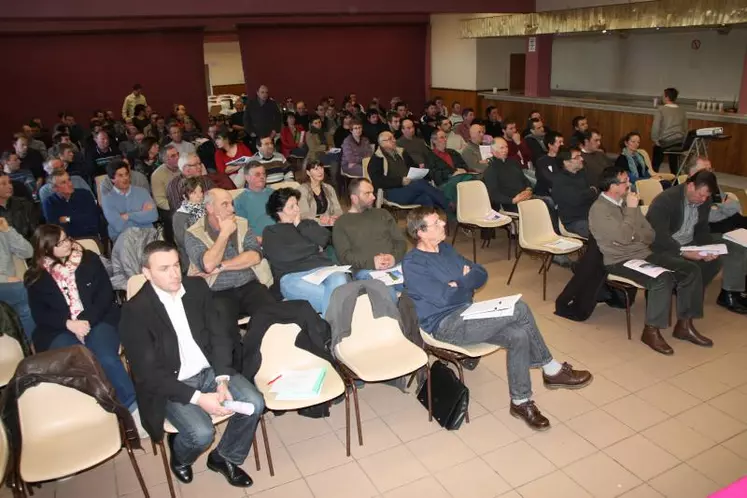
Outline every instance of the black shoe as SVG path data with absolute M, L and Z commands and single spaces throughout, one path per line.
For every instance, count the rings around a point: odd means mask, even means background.
M 747 303 L 744 302 L 740 292 L 728 291 L 722 289 L 717 299 L 717 304 L 733 312 L 740 314 L 747 314 Z
M 238 466 L 226 460 L 214 450 L 209 455 L 207 461 L 207 467 L 211 470 L 222 474 L 227 480 L 230 485 L 244 488 L 252 486 L 253 481 L 249 475 L 242 469 Z
M 167 434 L 167 440 L 170 451 L 170 468 L 179 481 L 186 484 L 191 483 L 193 479 L 193 473 L 191 465 L 183 464 L 179 462 L 175 455 L 174 449 L 173 447 L 176 434 Z
M 464 368 L 471 371 L 475 370 L 479 363 L 480 359 L 480 357 L 475 357 L 477 358 L 466 358 L 462 360 L 461 359 L 461 364 L 463 368 Z

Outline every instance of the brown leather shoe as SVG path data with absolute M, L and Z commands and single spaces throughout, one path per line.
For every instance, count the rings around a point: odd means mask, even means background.
M 665 355 L 673 355 L 674 351 L 662 336 L 659 329 L 645 324 L 641 338 L 641 341 L 655 351 Z
M 699 333 L 693 324 L 692 319 L 685 319 L 683 320 L 678 320 L 674 327 L 673 336 L 678 339 L 688 341 L 696 345 L 704 347 L 713 347 L 713 341 Z
M 553 376 L 549 376 L 543 373 L 543 382 L 546 388 L 551 389 L 557 389 L 561 388 L 570 389 L 579 389 L 585 387 L 592 382 L 593 376 L 590 372 L 583 370 L 574 370 L 570 363 L 564 362 L 559 372 Z
M 530 400 L 517 406 L 513 401 L 510 404 L 510 413 L 513 417 L 521 419 L 531 428 L 537 431 L 544 431 L 550 428 L 550 421 L 541 413 L 534 402 Z

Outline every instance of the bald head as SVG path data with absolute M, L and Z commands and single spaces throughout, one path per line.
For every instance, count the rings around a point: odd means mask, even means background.
M 208 191 L 204 198 L 205 207 L 208 217 L 208 221 L 214 228 L 218 228 L 220 224 L 220 220 L 228 218 L 234 215 L 233 200 L 231 194 L 225 189 L 215 188 Z
M 470 137 L 471 142 L 478 145 L 482 144 L 484 135 L 485 134 L 483 126 L 479 124 L 472 124 L 469 129 Z
M 491 148 L 493 156 L 499 159 L 504 160 L 508 157 L 508 144 L 506 140 L 500 137 L 494 138 Z
M 392 133 L 388 131 L 384 131 L 379 134 L 377 140 L 380 147 L 385 151 L 389 152 L 393 152 L 396 148 L 396 142 Z

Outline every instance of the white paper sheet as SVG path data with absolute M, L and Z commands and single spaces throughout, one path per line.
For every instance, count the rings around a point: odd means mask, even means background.
M 330 275 L 334 273 L 341 272 L 350 272 L 351 265 L 339 265 L 335 266 L 331 266 L 322 268 L 301 278 L 306 281 L 314 284 L 319 285 Z
M 309 399 L 317 397 L 323 385 L 324 379 L 326 375 L 326 368 L 322 367 L 302 370 L 283 371 L 272 383 L 271 392 L 276 394 L 276 400 L 286 400 Z
M 680 249 L 681 252 L 697 252 L 701 255 L 723 255 L 728 254 L 728 250 L 725 244 L 709 244 L 711 245 L 695 246 L 682 246 Z
M 741 228 L 723 234 L 723 238 L 730 241 L 740 245 L 747 248 L 747 229 Z
M 339 153 L 343 150 L 340 148 L 331 147 L 327 152 L 331 154 L 338 153 Z
M 392 268 L 387 270 L 382 270 L 374 271 L 370 272 L 370 276 L 374 279 L 380 280 L 388 286 L 391 286 L 399 284 L 404 283 L 404 277 L 402 271 L 401 265 L 397 265 Z
M 418 168 L 410 167 L 408 173 L 407 177 L 413 180 L 418 180 L 424 178 L 431 171 L 426 168 Z
M 581 242 L 572 241 L 564 239 L 558 239 L 557 241 L 549 243 L 543 244 L 544 247 L 552 248 L 563 251 L 577 249 L 583 245 Z
M 644 260 L 636 259 L 625 262 L 623 266 L 631 269 L 651 277 L 656 278 L 662 274 L 666 272 L 671 272 L 668 269 L 655 265 Z
M 233 160 L 225 164 L 228 166 L 244 165 L 250 162 L 252 157 L 248 156 L 243 156 L 241 157 Z
M 474 303 L 460 315 L 465 320 L 483 319 L 488 318 L 513 316 L 515 305 L 522 296 L 521 294 L 514 295 L 503 297 L 481 302 Z
M 501 214 L 494 210 L 492 208 L 484 218 L 485 221 L 501 221 L 506 220 L 510 222 L 511 218 L 508 216 Z
M 491 145 L 480 145 L 479 147 L 481 156 L 481 160 L 487 160 L 493 157 L 492 151 L 491 149 Z

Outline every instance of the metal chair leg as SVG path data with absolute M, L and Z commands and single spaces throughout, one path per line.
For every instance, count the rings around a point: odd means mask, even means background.
M 255 436 L 252 442 L 252 448 L 254 453 L 256 470 L 259 471 L 261 470 L 260 460 L 258 452 L 258 447 L 256 433 L 256 429 L 255 432 Z
M 549 261 L 551 265 L 551 262 L 552 255 L 548 254 L 546 258 L 543 261 L 542 269 L 543 269 L 542 273 L 543 283 L 543 301 L 547 300 L 546 299 L 547 274 L 550 268 L 546 268 L 546 262 Z
M 171 473 L 170 466 L 169 466 L 164 443 L 163 439 L 157 443 L 160 449 L 165 473 L 166 473 L 167 481 L 171 498 L 176 498 L 173 480 Z
M 431 375 L 430 364 L 426 364 L 426 382 L 428 406 L 428 410 L 429 422 L 432 422 L 433 418 L 432 395 L 432 384 Z
M 138 464 L 135 457 L 129 440 L 123 437 L 124 445 L 129 457 L 130 461 L 139 483 L 144 496 L 144 498 L 150 498 L 144 479 Z M 124 433 L 124 428 L 120 421 L 120 430 L 123 435 Z
M 516 268 L 519 262 L 519 260 L 522 254 L 522 250 L 521 252 L 517 247 L 516 258 L 515 262 L 513 266 L 506 285 L 510 285 L 513 276 Z
M 471 235 L 473 247 L 473 262 L 477 264 L 477 260 L 476 253 L 477 255 L 476 236 L 476 229 L 471 229 Z
M 264 444 L 270 473 L 271 477 L 275 475 L 274 471 L 274 467 L 269 443 L 268 438 L 264 416 L 264 413 L 260 418 L 260 424 L 263 436 Z
M 353 397 L 357 428 L 358 436 L 359 446 L 363 446 L 363 440 L 361 423 L 357 388 L 353 379 L 351 379 L 351 384 L 353 387 Z
M 461 224 L 458 221 L 454 231 L 454 232 L 451 245 L 454 246 L 459 229 L 459 228 Z
M 346 426 L 346 454 L 348 457 L 351 456 L 350 431 L 350 404 L 348 387 L 346 384 L 344 393 L 345 399 L 345 404 Z

